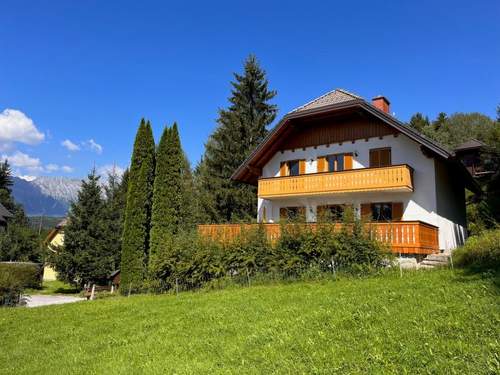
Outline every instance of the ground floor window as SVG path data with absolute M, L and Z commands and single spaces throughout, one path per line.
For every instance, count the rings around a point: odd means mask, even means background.
M 371 203 L 371 208 L 372 220 L 377 221 L 392 221 L 393 217 L 392 203 L 373 203 L 372 205 Z
M 343 219 L 343 215 L 345 210 L 345 205 L 335 204 L 337 205 L 323 205 L 317 207 L 317 221 L 340 221 Z
M 305 207 L 283 207 L 281 208 L 280 209 L 280 218 L 281 220 L 294 221 L 305 221 L 306 217 L 305 216 Z

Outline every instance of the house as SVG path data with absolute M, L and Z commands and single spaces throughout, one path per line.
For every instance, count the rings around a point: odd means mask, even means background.
M 7 224 L 7 219 L 12 218 L 13 216 L 13 214 L 9 211 L 0 203 L 0 228 L 6 228 Z
M 468 140 L 470 141 L 465 142 L 454 149 L 455 154 L 458 159 L 464 164 L 469 171 L 475 178 L 480 178 L 489 175 L 494 172 L 486 170 L 483 164 L 481 159 L 481 155 L 486 149 L 486 144 L 480 141 L 475 139 Z
M 46 238 L 44 242 L 48 249 L 53 252 L 57 252 L 57 248 L 64 244 L 64 229 L 67 224 L 67 217 L 58 223 L 49 233 Z M 49 281 L 56 280 L 56 273 L 54 269 L 49 265 L 45 265 L 44 268 L 43 281 Z
M 478 193 L 479 187 L 463 164 L 452 153 L 396 119 L 390 112 L 390 101 L 381 95 L 368 102 L 361 97 L 341 89 L 335 89 L 297 108 L 285 115 L 277 125 L 234 173 L 231 179 L 258 186 L 258 222 L 265 223 L 268 231 L 276 231 L 276 225 L 280 220 L 299 217 L 309 223 L 315 223 L 325 213 L 338 218 L 347 206 L 352 207 L 357 216 L 367 218 L 372 224 L 377 237 L 390 243 L 394 252 L 408 254 L 426 254 L 454 249 L 463 243 L 466 235 L 465 188 Z M 235 226 L 207 226 L 199 226 L 200 233 L 212 236 L 226 232 L 235 232 Z

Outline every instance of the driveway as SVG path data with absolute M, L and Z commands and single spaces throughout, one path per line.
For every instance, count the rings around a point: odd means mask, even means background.
M 28 297 L 27 307 L 36 307 L 49 305 L 60 304 L 71 303 L 86 300 L 85 298 L 71 296 L 55 295 L 32 295 Z

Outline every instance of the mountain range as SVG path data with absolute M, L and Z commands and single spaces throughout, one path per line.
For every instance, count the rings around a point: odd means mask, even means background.
M 25 211 L 28 216 L 66 216 L 68 210 L 70 205 L 76 198 L 81 185 L 81 180 L 62 177 L 52 177 L 43 176 L 32 179 L 26 179 L 19 177 L 14 177 L 13 182 L 12 193 L 15 201 L 23 205 Z

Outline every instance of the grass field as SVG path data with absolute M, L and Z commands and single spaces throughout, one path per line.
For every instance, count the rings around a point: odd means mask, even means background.
M 70 285 L 60 281 L 56 280 L 52 281 L 44 281 L 41 289 L 29 289 L 25 291 L 25 294 L 30 295 L 38 294 L 41 295 L 65 294 L 79 294 L 79 291 Z
M 487 374 L 499 372 L 500 324 L 499 290 L 493 279 L 440 270 L 405 274 L 403 278 L 393 274 L 379 277 L 335 281 L 307 282 L 228 289 L 222 291 L 183 293 L 176 297 L 171 295 L 122 297 L 33 309 L 0 309 L 0 373 L 86 373 L 181 373 L 399 373 Z

